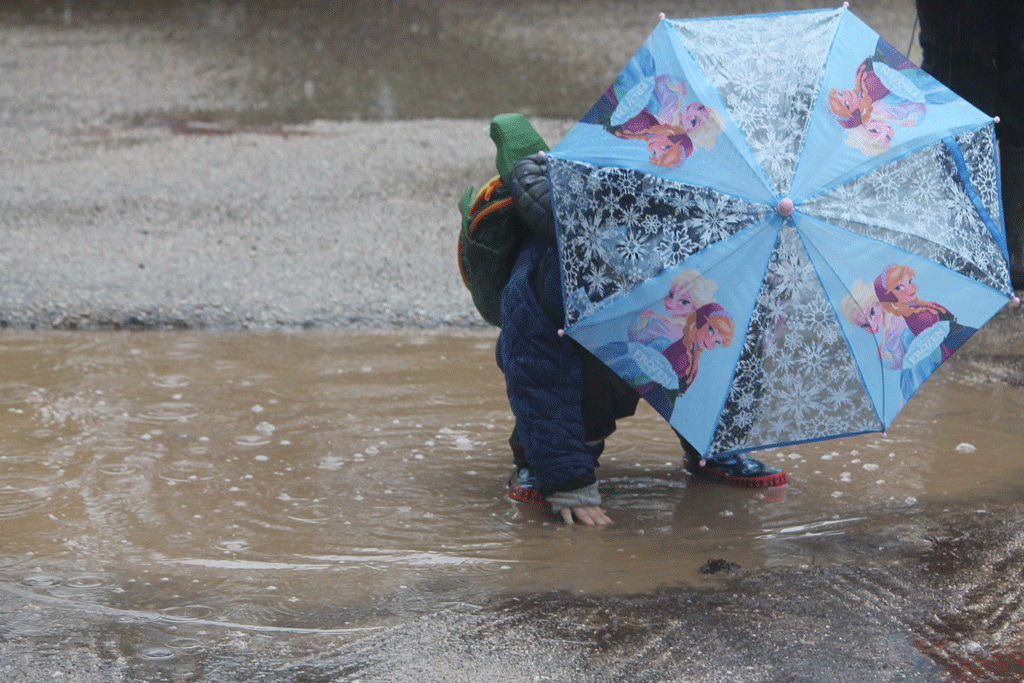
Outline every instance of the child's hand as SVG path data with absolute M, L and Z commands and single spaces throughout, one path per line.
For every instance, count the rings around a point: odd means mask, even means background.
M 577 506 L 561 509 L 561 515 L 566 524 L 574 524 L 574 517 L 584 524 L 592 526 L 596 525 L 600 526 L 612 524 L 611 520 L 600 506 Z

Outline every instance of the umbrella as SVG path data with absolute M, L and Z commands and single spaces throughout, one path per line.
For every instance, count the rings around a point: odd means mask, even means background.
M 846 8 L 695 20 L 662 20 L 611 86 L 547 157 L 558 233 L 568 333 L 618 373 L 704 455 L 732 453 L 885 430 L 922 382 L 1012 297 L 995 151 L 994 121 L 915 66 Z

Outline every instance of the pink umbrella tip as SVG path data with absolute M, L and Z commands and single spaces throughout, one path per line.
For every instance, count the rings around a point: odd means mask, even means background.
M 788 217 L 792 215 L 795 207 L 793 201 L 788 197 L 781 199 L 777 207 L 777 212 L 784 217 Z
M 882 438 L 888 438 L 887 436 L 887 432 L 885 431 L 884 430 L 881 434 Z
M 538 152 L 538 157 L 542 159 L 546 158 L 547 153 L 543 150 L 542 150 Z
M 849 8 L 849 3 L 848 1 L 843 3 L 843 7 L 847 9 Z
M 663 20 L 666 18 L 666 14 L 664 12 L 660 12 L 662 13 L 659 13 L 659 20 Z
M 1015 296 L 1011 299 L 1011 300 L 1013 304 L 1018 305 L 1021 303 L 1021 299 L 1019 297 Z
M 997 124 L 1001 122 L 1001 120 L 999 116 L 995 116 L 993 120 L 995 124 L 996 123 Z
M 565 330 L 563 329 L 559 329 L 557 332 L 558 336 L 560 337 L 564 337 L 565 335 Z

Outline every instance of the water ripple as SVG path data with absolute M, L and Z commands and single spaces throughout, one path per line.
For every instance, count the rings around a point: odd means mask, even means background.
M 153 381 L 153 384 L 158 387 L 165 388 L 181 388 L 189 385 L 191 380 L 188 375 L 180 375 L 173 374 L 160 377 Z
M 35 512 L 46 508 L 51 501 L 55 491 L 55 482 L 49 479 L 5 475 L 0 486 L 0 519 L 17 517 L 29 512 Z
M 71 577 L 64 581 L 62 585 L 73 590 L 86 591 L 99 589 L 108 586 L 110 582 L 104 577 L 93 575 L 82 575 Z
M 200 408 L 194 404 L 175 401 L 154 404 L 146 408 L 138 414 L 138 418 L 145 421 L 172 421 L 185 422 L 192 418 L 196 417 L 200 412 Z
M 195 621 L 208 619 L 214 614 L 215 610 L 205 605 L 197 604 L 169 607 L 161 610 L 161 614 L 166 618 L 178 621 Z

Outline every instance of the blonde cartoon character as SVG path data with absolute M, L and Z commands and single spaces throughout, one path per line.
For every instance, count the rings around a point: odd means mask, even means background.
M 714 281 L 703 277 L 697 269 L 688 269 L 680 272 L 673 279 L 668 294 L 663 298 L 664 314 L 648 309 L 639 313 L 633 326 L 628 332 L 628 341 L 647 344 L 660 351 L 682 337 L 687 318 L 700 307 L 711 302 L 718 285 Z
M 900 388 L 904 400 L 908 400 L 916 390 L 975 330 L 957 323 L 952 313 L 941 304 L 919 300 L 914 269 L 907 265 L 894 264 L 886 266 L 874 281 L 871 293 L 864 291 L 863 283 L 856 282 L 853 296 L 858 298 L 858 305 L 865 315 L 851 319 L 846 312 L 846 303 L 844 299 L 844 314 L 853 324 L 866 323 L 865 330 L 872 331 L 878 316 L 876 306 L 883 310 L 884 341 L 879 352 L 889 370 L 900 370 Z M 927 333 L 939 322 L 948 327 L 937 338 Z
M 937 350 L 939 363 L 943 362 L 967 340 L 976 330 L 958 323 L 954 315 L 940 303 L 924 301 L 918 298 L 918 289 L 915 279 L 916 274 L 912 267 L 900 264 L 889 264 L 874 281 L 874 290 L 883 308 L 890 313 L 903 318 L 911 333 L 916 337 L 932 326 L 940 322 L 949 323 L 949 331 Z
M 687 92 L 686 84 L 665 75 L 656 75 L 654 79 L 653 97 L 648 105 L 638 113 L 617 125 L 608 125 L 608 131 L 621 138 L 646 140 L 651 164 L 673 169 L 690 156 L 696 147 L 709 151 L 714 147 L 718 136 L 726 127 L 724 118 L 717 112 L 699 102 L 683 103 L 683 98 Z M 615 94 L 606 93 L 606 98 L 611 102 Z
M 828 103 L 831 113 L 842 128 L 847 129 L 846 144 L 870 156 L 881 154 L 890 149 L 895 133 L 894 123 L 906 128 L 918 125 L 925 117 L 927 110 L 926 101 L 943 102 L 946 97 L 932 92 L 934 86 L 928 81 L 922 82 L 920 69 L 883 39 L 879 38 L 874 54 L 865 59 L 857 68 L 852 89 L 829 89 Z
M 715 145 L 719 134 L 725 130 L 725 122 L 722 116 L 712 108 L 696 102 L 688 105 L 675 117 L 679 123 L 653 125 L 628 136 L 647 139 L 647 148 L 650 155 L 650 162 L 655 165 L 672 169 L 687 159 L 697 147 L 710 151 Z
M 658 364 L 665 364 L 664 354 L 668 348 L 685 337 L 688 330 L 695 335 L 694 321 L 696 312 L 712 303 L 712 299 L 718 287 L 714 281 L 703 277 L 697 269 L 688 269 L 680 272 L 674 277 L 661 307 L 644 310 L 636 315 L 626 333 L 626 340 L 609 342 L 595 351 L 597 356 L 635 388 L 648 385 L 653 381 L 650 367 L 642 367 L 637 360 L 652 357 L 659 359 Z M 674 374 L 666 364 L 663 379 Z
M 731 315 L 719 304 L 712 302 L 700 307 L 688 317 L 683 336 L 665 349 L 663 355 L 670 365 L 679 380 L 677 390 L 652 382 L 634 388 L 661 414 L 667 418 L 671 417 L 678 395 L 686 392 L 697 377 L 699 359 L 703 352 L 730 346 L 733 339 L 735 324 Z
M 858 150 L 867 156 L 875 156 L 885 153 L 890 149 L 895 132 L 893 126 L 886 121 L 878 120 L 871 120 L 862 125 L 847 131 L 845 142 L 850 147 Z
M 851 286 L 851 293 L 841 301 L 841 312 L 847 321 L 873 335 L 877 340 L 880 334 L 883 342 L 878 345 L 879 357 L 889 370 L 901 370 L 906 348 L 913 339 L 913 335 L 902 318 L 886 311 L 879 301 L 873 287 L 858 279 Z

